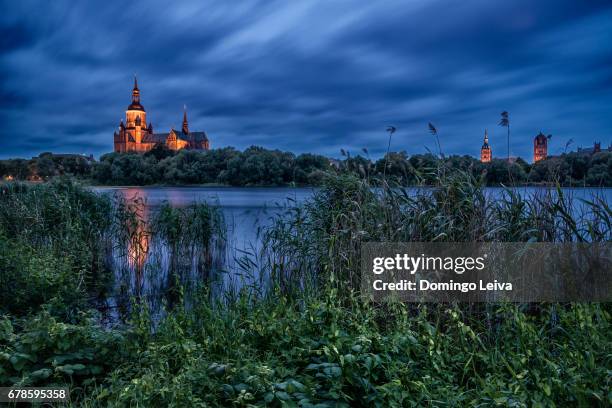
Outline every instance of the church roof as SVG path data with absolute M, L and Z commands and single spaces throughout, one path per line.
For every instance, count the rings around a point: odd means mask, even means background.
M 144 107 L 139 103 L 137 102 L 133 102 L 128 106 L 127 110 L 132 110 L 145 111 Z
M 154 133 L 152 134 L 145 134 L 141 141 L 144 143 L 165 143 L 168 135 L 168 133 Z
M 185 134 L 180 131 L 175 131 L 177 138 L 186 141 L 192 141 L 196 142 L 209 141 L 205 132 L 190 132 L 189 134 Z M 169 135 L 169 131 L 168 133 L 157 133 L 149 134 L 145 135 L 143 139 L 143 143 L 165 143 Z
M 182 139 L 187 141 L 192 140 L 196 142 L 208 141 L 208 139 L 206 133 L 202 131 L 203 132 L 190 132 L 190 133 L 186 135 L 181 132 L 177 133 L 178 138 Z

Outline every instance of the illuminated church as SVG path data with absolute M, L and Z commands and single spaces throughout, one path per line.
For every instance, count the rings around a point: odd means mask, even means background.
M 126 113 L 126 119 L 125 123 L 121 119 L 118 131 L 114 132 L 114 152 L 145 152 L 151 150 L 155 145 L 160 144 L 164 145 L 171 150 L 191 149 L 198 150 L 209 150 L 210 146 L 209 141 L 205 132 L 193 132 L 189 130 L 186 109 L 184 110 L 183 121 L 181 130 L 172 129 L 167 133 L 154 133 L 152 124 L 146 120 L 146 112 L 140 101 L 140 93 L 136 79 L 135 77 L 132 95 L 132 102 L 128 107 Z
M 487 163 L 491 162 L 492 156 L 492 151 L 490 146 L 489 143 L 487 131 L 485 128 L 484 140 L 481 149 L 481 162 L 483 163 Z

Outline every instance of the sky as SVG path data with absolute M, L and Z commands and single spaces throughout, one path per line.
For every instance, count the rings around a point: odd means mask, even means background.
M 341 148 L 357 155 L 365 148 L 374 159 L 382 156 L 387 148 L 386 126 L 396 126 L 390 149 L 415 154 L 437 149 L 428 129 L 428 121 L 436 125 L 444 153 L 478 155 L 487 128 L 494 157 L 506 157 L 506 129 L 498 126 L 500 111 L 510 112 L 511 154 L 532 160 L 532 138 L 540 131 L 552 135 L 549 155 L 592 145 L 595 140 L 608 147 L 612 137 L 612 1 L 521 0 L 500 2 L 487 0 L 285 1 L 68 1 L 0 0 L 0 137 L 0 158 L 35 156 L 44 151 L 101 155 L 113 150 L 112 137 L 130 102 L 134 74 L 138 76 L 141 100 L 157 133 L 181 126 L 183 105 L 187 106 L 190 129 L 207 131 L 212 147 L 233 146 L 240 149 L 253 145 L 302 153 L 311 152 L 339 158 Z

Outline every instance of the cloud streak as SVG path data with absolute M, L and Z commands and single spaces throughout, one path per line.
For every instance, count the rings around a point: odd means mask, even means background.
M 138 73 L 143 102 L 157 132 L 180 125 L 183 103 L 189 107 L 190 128 L 207 130 L 214 147 L 230 145 L 241 148 L 254 144 L 300 152 L 311 151 L 337 157 L 340 146 L 355 153 L 365 146 L 375 157 L 385 152 L 385 126 L 392 123 L 398 127 L 392 148 L 417 154 L 434 145 L 425 128 L 430 120 L 437 125 L 447 153 L 478 155 L 484 129 L 488 128 L 494 155 L 505 157 L 504 129 L 496 127 L 500 111 L 509 110 L 513 128 L 512 154 L 531 158 L 531 138 L 540 130 L 553 134 L 552 152 L 561 149 L 570 138 L 578 145 L 612 141 L 612 125 L 608 119 L 612 99 L 612 6 L 605 2 L 531 1 L 523 0 L 500 4 L 482 0 L 462 2 L 443 1 L 327 2 L 322 0 L 297 2 L 246 1 L 238 3 L 189 1 L 172 4 L 160 0 L 143 2 L 108 1 L 104 5 L 87 2 L 12 2 L 2 7 L 9 12 L 0 16 L 0 157 L 29 156 L 48 151 L 100 154 L 112 150 L 112 134 L 129 101 L 133 73 Z

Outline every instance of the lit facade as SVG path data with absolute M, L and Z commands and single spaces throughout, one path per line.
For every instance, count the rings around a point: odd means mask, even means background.
M 534 163 L 547 158 L 547 143 L 551 136 L 547 136 L 540 132 L 534 139 Z
M 172 129 L 167 133 L 154 133 L 152 124 L 147 121 L 146 111 L 140 102 L 140 93 L 136 79 L 135 77 L 132 95 L 132 102 L 128 107 L 126 111 L 126 119 L 125 123 L 121 119 L 118 131 L 114 131 L 114 152 L 145 152 L 150 150 L 155 146 L 159 144 L 165 145 L 170 150 L 192 149 L 197 150 L 209 150 L 210 144 L 207 136 L 205 132 L 191 132 L 188 127 L 187 114 L 186 110 L 184 111 L 182 127 L 181 130 Z
M 492 151 L 490 147 L 488 137 L 487 130 L 485 130 L 484 139 L 483 144 L 481 148 L 480 159 L 482 163 L 487 163 L 491 162 L 492 158 Z

